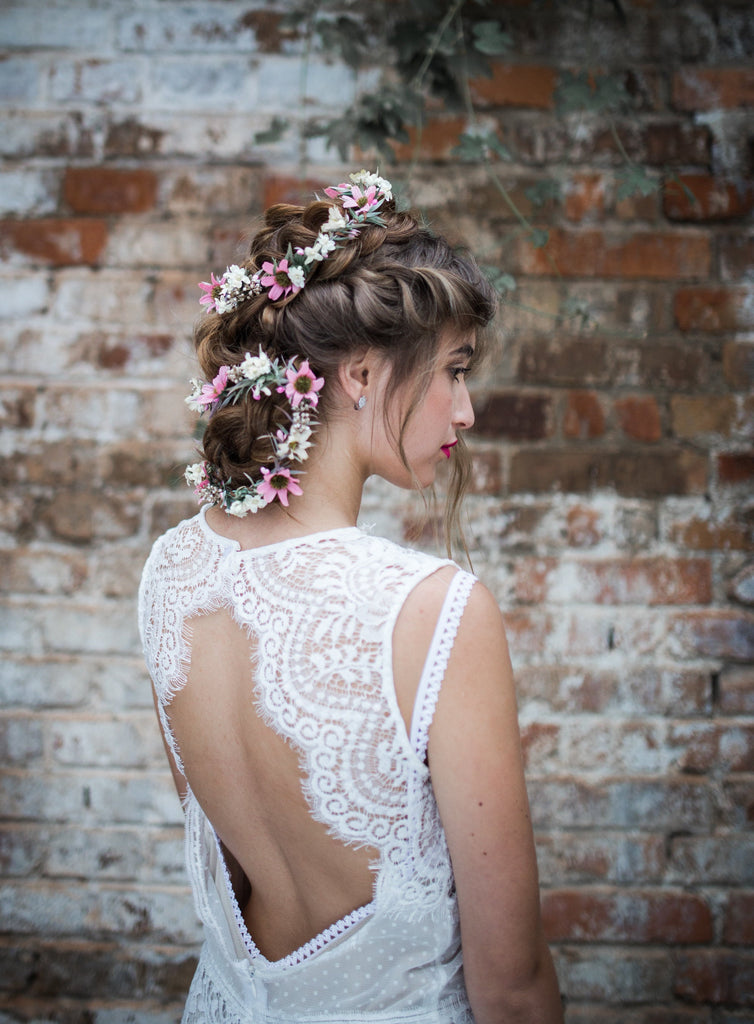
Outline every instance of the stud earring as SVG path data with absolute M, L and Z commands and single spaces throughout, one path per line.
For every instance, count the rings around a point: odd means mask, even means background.
M 362 410 L 366 404 L 367 400 L 366 395 L 362 394 L 354 405 L 354 410 L 358 411 Z

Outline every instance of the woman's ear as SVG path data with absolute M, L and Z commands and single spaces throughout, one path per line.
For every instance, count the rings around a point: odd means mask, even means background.
M 356 407 L 361 399 L 368 395 L 370 384 L 373 380 L 377 362 L 376 355 L 371 349 L 365 349 L 351 354 L 341 362 L 338 372 L 338 381 L 343 391 Z

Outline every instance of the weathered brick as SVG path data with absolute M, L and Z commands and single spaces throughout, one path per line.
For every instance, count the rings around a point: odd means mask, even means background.
M 475 406 L 475 419 L 474 432 L 484 437 L 500 437 L 510 440 L 540 440 L 551 435 L 553 431 L 552 418 L 552 399 L 547 395 L 519 391 L 490 392 Z
M 673 395 L 670 400 L 672 424 L 672 431 L 675 436 L 681 438 L 690 438 L 706 434 L 715 434 L 725 437 L 730 436 L 736 417 L 737 410 L 734 398 L 729 395 L 687 396 Z
M 594 392 L 584 391 L 570 391 L 566 399 L 566 406 L 563 417 L 563 432 L 565 437 L 570 438 L 587 439 L 603 436 L 605 429 L 605 414 L 598 395 Z
M 673 990 L 675 994 L 692 1003 L 730 1004 L 743 1007 L 754 1006 L 754 954 L 742 951 L 708 950 L 685 951 L 679 955 L 674 975 Z
M 754 235 L 737 233 L 723 236 L 718 239 L 718 249 L 720 265 L 720 275 L 722 280 L 728 282 L 739 282 L 749 276 L 754 265 Z
M 669 166 L 684 166 L 694 165 L 709 168 L 713 138 L 711 131 L 706 125 L 695 124 L 688 120 L 664 120 L 660 119 L 646 126 L 644 138 L 646 160 L 648 164 L 660 167 L 664 170 Z
M 601 219 L 604 214 L 605 207 L 606 187 L 605 177 L 600 174 L 577 173 L 568 180 L 564 190 L 563 205 L 564 213 L 568 220 L 578 223 L 590 220 Z
M 467 120 L 464 116 L 438 115 L 429 118 L 418 132 L 413 126 L 408 129 L 408 142 L 394 145 L 395 159 L 402 162 L 410 162 L 418 152 L 421 158 L 431 160 L 446 159 L 450 157 L 453 149 L 460 144 L 461 135 L 467 130 Z
M 522 64 L 506 64 L 499 61 L 493 61 L 491 77 L 478 77 L 471 80 L 470 87 L 472 96 L 480 106 L 505 107 L 518 107 L 548 109 L 553 107 L 553 95 L 557 79 L 557 72 L 554 67 Z
M 97 264 L 101 256 L 107 239 L 107 227 L 104 221 L 93 219 L 47 219 L 32 220 L 6 220 L 0 223 L 0 247 L 8 254 L 12 252 L 18 253 L 33 261 L 38 261 L 56 266 Z
M 555 603 L 617 604 L 634 603 L 646 606 L 673 604 L 705 604 L 710 602 L 712 594 L 710 561 L 706 559 L 635 558 L 623 561 L 616 559 L 565 560 L 521 558 L 517 560 L 515 570 L 515 594 L 519 601 L 538 603 L 546 602 Z
M 754 478 L 754 453 L 748 452 L 735 452 L 719 454 L 716 459 L 718 479 L 720 483 L 733 485 L 747 483 Z
M 616 399 L 614 406 L 621 429 L 626 436 L 642 442 L 657 442 L 662 436 L 662 427 L 659 410 L 656 399 L 651 396 L 627 396 Z
M 525 383 L 549 383 L 557 385 L 586 386 L 607 383 L 610 374 L 608 357 L 609 353 L 606 343 L 595 339 L 584 339 L 563 341 L 547 339 L 540 342 L 528 342 L 521 346 L 517 370 L 519 379 Z
M 743 611 L 710 609 L 706 611 L 678 613 L 670 623 L 670 637 L 672 650 L 683 658 L 696 656 L 722 659 L 737 662 L 747 662 L 754 659 L 754 615 Z
M 598 511 L 583 505 L 578 505 L 568 510 L 566 518 L 567 539 L 569 547 L 582 548 L 592 547 L 599 543 L 603 536 L 603 525 Z
M 682 68 L 674 73 L 672 81 L 672 101 L 678 110 L 689 111 L 714 110 L 719 108 L 729 109 L 754 105 L 754 72 L 749 68 Z
M 723 927 L 723 942 L 732 945 L 754 946 L 754 891 L 739 891 L 730 892 L 725 909 Z
M 85 98 L 87 102 L 105 105 L 138 103 L 144 96 L 142 65 L 136 61 L 126 58 L 103 58 L 76 60 L 59 57 L 51 67 L 49 88 L 52 98 L 59 103 L 75 102 Z
M 732 550 L 754 550 L 754 526 L 741 522 L 734 518 L 712 521 L 708 518 L 692 517 L 672 523 L 668 531 L 670 540 L 691 549 L 712 551 L 717 550 L 725 551 Z
M 145 168 L 95 167 L 67 167 L 63 183 L 63 199 L 76 214 L 109 214 L 143 212 L 154 208 L 157 191 L 157 179 L 154 172 Z
M 152 716 L 146 713 L 132 713 L 127 718 L 116 720 L 106 717 L 82 719 L 67 716 L 51 724 L 50 730 L 52 755 L 55 762 L 66 765 L 105 767 L 112 763 L 114 750 L 118 750 L 118 765 L 122 768 L 140 768 L 161 766 L 163 762 L 164 752 L 159 733 Z
M 754 208 L 754 188 L 750 183 L 726 181 L 709 175 L 695 174 L 685 174 L 671 180 L 665 184 L 663 195 L 663 212 L 668 219 L 676 221 L 721 221 L 741 218 Z
M 637 950 L 632 948 L 571 944 L 559 948 L 557 964 L 562 994 L 566 996 L 569 1007 L 574 998 L 623 1008 L 618 1021 L 625 1021 L 626 1008 L 654 1000 L 666 1003 L 671 999 L 671 973 L 670 952 L 666 950 Z M 641 1016 L 636 1024 L 646 1024 Z
M 746 566 L 741 570 L 728 582 L 727 591 L 728 595 L 736 601 L 749 606 L 754 605 L 754 566 Z
M 751 301 L 751 288 L 729 288 L 696 287 L 678 289 L 674 299 L 674 314 L 677 325 L 683 331 L 698 331 L 717 334 L 740 330 L 744 331 L 754 329 L 754 305 Z
M 554 489 L 579 493 L 602 487 L 614 487 L 619 494 L 627 496 L 651 496 L 702 493 L 707 485 L 708 467 L 706 458 L 690 451 L 671 449 L 664 451 L 655 450 L 638 454 L 625 451 L 593 452 L 543 449 L 537 451 L 536 461 L 528 451 L 516 451 L 511 457 L 509 484 L 514 493 L 541 493 Z
M 13 550 L 0 549 L 0 591 L 8 593 L 30 593 L 71 594 L 81 589 L 89 573 L 87 560 L 78 553 L 62 552 L 50 549 L 38 549 L 18 546 Z
M 595 277 L 662 280 L 696 279 L 708 276 L 711 261 L 709 241 L 704 235 L 687 233 L 636 232 L 628 236 L 617 236 L 594 230 L 568 231 L 558 228 L 550 230 L 547 245 L 536 250 L 523 238 L 517 243 L 517 263 L 521 272 L 526 274 L 551 275 L 557 273 L 565 277 Z
M 712 938 L 712 919 L 709 906 L 701 897 L 679 891 L 605 890 L 582 888 L 578 890 L 551 890 L 543 892 L 542 903 L 543 926 L 550 941 L 657 942 L 687 944 L 706 942 Z
M 664 844 L 661 837 L 639 833 L 611 832 L 602 830 L 598 833 L 562 832 L 553 835 L 541 833 L 536 836 L 538 865 L 541 883 L 548 887 L 581 883 L 627 883 L 635 885 L 650 881 L 659 882 L 662 878 L 665 866 Z

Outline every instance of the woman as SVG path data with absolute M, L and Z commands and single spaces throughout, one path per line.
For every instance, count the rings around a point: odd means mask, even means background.
M 445 458 L 455 463 L 448 523 L 451 531 L 466 465 L 462 434 L 474 421 L 464 377 L 479 355 L 478 332 L 495 313 L 492 292 L 472 261 L 395 209 L 389 181 L 363 171 L 306 207 L 272 206 L 245 262 L 202 286 L 207 314 L 196 331 L 198 358 L 208 383 L 193 382 L 190 406 L 208 414 L 201 461 L 186 471 L 204 508 L 155 543 L 139 592 L 142 635 L 171 766 L 186 813 L 187 861 L 205 940 L 183 1021 L 302 1022 L 406 1021 L 445 1024 L 562 1021 L 556 978 L 541 929 L 535 856 L 520 755 L 514 690 L 501 615 L 487 589 L 453 564 L 365 534 L 356 527 L 364 481 L 374 473 L 404 488 L 427 488 Z

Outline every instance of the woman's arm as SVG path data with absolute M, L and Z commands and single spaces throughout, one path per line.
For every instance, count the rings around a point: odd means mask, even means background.
M 464 612 L 444 680 L 429 737 L 429 763 L 432 780 L 451 855 L 459 905 L 466 985 L 476 1024 L 561 1024 L 563 1017 L 557 979 L 541 925 L 536 857 L 522 762 L 514 684 L 502 616 L 489 590 L 475 583 Z

